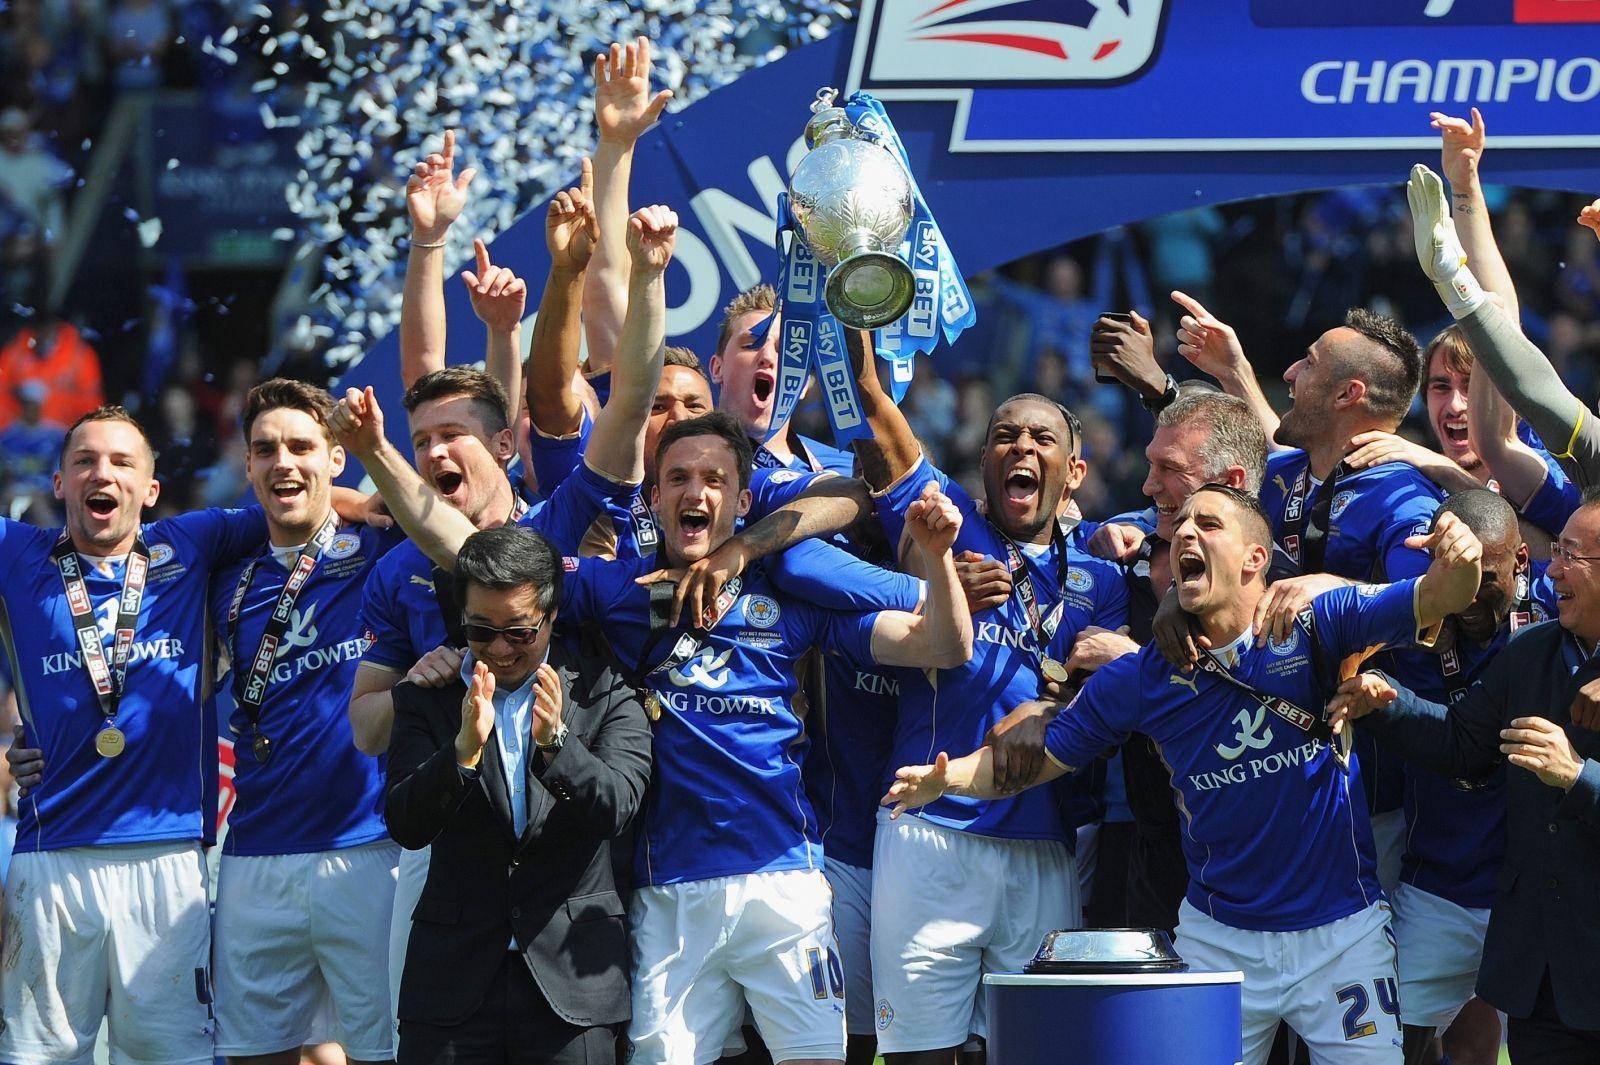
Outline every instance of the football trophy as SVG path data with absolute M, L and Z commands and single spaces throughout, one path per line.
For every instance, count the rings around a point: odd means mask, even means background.
M 849 329 L 878 329 L 899 319 L 909 310 L 915 293 L 914 273 L 898 253 L 915 211 L 914 187 L 899 158 L 887 147 L 862 135 L 843 108 L 834 105 L 836 90 L 826 88 L 819 91 L 804 135 L 808 150 L 794 170 L 789 187 L 790 208 L 800 236 L 828 273 L 823 295 L 827 310 Z

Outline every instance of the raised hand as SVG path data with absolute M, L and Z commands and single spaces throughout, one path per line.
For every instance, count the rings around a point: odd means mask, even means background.
M 531 728 L 533 739 L 537 745 L 547 745 L 554 741 L 562 726 L 563 695 L 559 675 L 556 670 L 547 663 L 541 663 L 536 673 L 533 694 L 533 720 Z
M 406 202 L 412 225 L 412 241 L 418 243 L 432 243 L 442 240 L 451 223 L 458 217 L 468 199 L 467 190 L 477 173 L 476 168 L 467 168 L 458 176 L 454 174 L 455 158 L 455 132 L 447 129 L 441 151 L 429 154 L 414 167 L 406 186 Z
M 492 699 L 495 689 L 495 680 L 487 665 L 477 661 L 462 706 L 462 721 L 455 740 L 457 763 L 467 769 L 477 765 L 495 722 L 495 714 Z
M 1437 112 L 1430 112 L 1430 125 L 1441 132 L 1441 169 L 1445 177 L 1457 192 L 1465 191 L 1476 179 L 1485 144 L 1485 128 L 1481 114 L 1475 106 L 1471 111 L 1471 121 Z
M 1441 512 L 1436 515 L 1432 530 L 1426 534 L 1414 535 L 1406 539 L 1405 546 L 1428 551 L 1434 556 L 1419 588 L 1418 603 L 1419 619 L 1428 623 L 1466 608 L 1473 600 L 1480 586 L 1482 544 L 1469 527 L 1454 513 Z
M 1597 198 L 1594 202 L 1582 208 L 1577 218 L 1579 224 L 1591 229 L 1596 235 L 1597 239 L 1600 239 L 1600 198 Z
M 477 271 L 463 270 L 459 277 L 467 287 L 474 311 L 490 332 L 508 334 L 519 327 L 524 315 L 526 302 L 526 283 L 508 268 L 492 265 L 485 242 L 480 238 L 474 241 Z
M 1098 557 L 1116 562 L 1127 562 L 1137 555 L 1145 540 L 1145 533 L 1136 526 L 1119 523 L 1105 523 L 1090 538 L 1087 546 L 1090 553 Z
M 347 388 L 345 397 L 338 402 L 329 418 L 329 426 L 340 445 L 359 457 L 367 457 L 374 453 L 385 439 L 383 416 L 372 386 L 363 389 Z
M 959 510 L 952 501 L 939 490 L 936 482 L 930 481 L 924 488 L 921 496 L 907 507 L 905 527 L 910 537 L 925 554 L 936 558 L 950 549 L 959 533 L 962 521 Z
M 1245 354 L 1233 328 L 1215 317 L 1199 302 L 1181 291 L 1174 290 L 1169 296 L 1187 312 L 1180 318 L 1177 336 L 1179 353 L 1204 373 L 1221 378 L 1230 373 L 1235 373 L 1247 365 Z
M 909 766 L 898 769 L 895 774 L 895 780 L 882 800 L 880 805 L 891 806 L 890 819 L 896 819 L 906 810 L 924 806 L 938 799 L 944 792 L 947 786 L 948 755 L 944 752 L 939 752 L 933 765 Z
M 579 186 L 559 192 L 550 204 L 546 221 L 546 241 L 554 269 L 580 270 L 586 267 L 599 237 L 599 226 L 593 198 L 594 188 L 592 161 L 586 157 L 582 160 Z
M 664 205 L 653 205 L 637 209 L 629 219 L 627 233 L 627 245 L 635 274 L 658 274 L 665 270 L 673 255 L 679 218 L 674 211 Z
M 1103 370 L 1148 401 L 1156 400 L 1164 393 L 1167 375 L 1155 358 L 1150 323 L 1136 312 L 1130 312 L 1130 320 L 1125 322 L 1112 318 L 1102 317 L 1095 322 L 1091 331 L 1091 361 L 1097 373 Z
M 656 122 L 674 93 L 664 88 L 652 96 L 650 90 L 652 68 L 651 51 L 648 39 L 640 35 L 632 44 L 613 44 L 609 50 L 596 56 L 593 71 L 595 86 L 595 114 L 601 140 L 631 146 L 643 132 Z

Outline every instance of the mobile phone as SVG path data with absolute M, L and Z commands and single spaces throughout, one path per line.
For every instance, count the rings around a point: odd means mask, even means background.
M 1131 323 L 1132 317 L 1130 313 L 1117 311 L 1101 312 L 1099 317 L 1125 323 Z M 1114 375 L 1104 374 L 1096 367 L 1094 373 L 1095 381 L 1102 383 L 1117 383 L 1118 379 Z

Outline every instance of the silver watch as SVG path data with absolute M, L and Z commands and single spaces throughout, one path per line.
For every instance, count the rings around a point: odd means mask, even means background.
M 568 734 L 568 728 L 564 722 L 558 725 L 554 736 L 549 743 L 537 743 L 539 749 L 545 751 L 559 751 L 563 746 Z

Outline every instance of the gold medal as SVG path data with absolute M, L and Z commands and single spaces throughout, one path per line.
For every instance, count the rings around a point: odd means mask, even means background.
M 660 697 L 654 690 L 646 691 L 643 703 L 648 719 L 653 723 L 661 718 L 662 708 Z
M 95 750 L 101 757 L 111 759 L 121 755 L 126 748 L 126 736 L 121 730 L 112 725 L 108 724 L 97 733 L 94 742 Z
M 1070 679 L 1070 674 L 1065 665 L 1052 657 L 1046 656 L 1042 658 L 1040 670 L 1042 674 L 1048 681 L 1058 684 L 1066 684 Z

